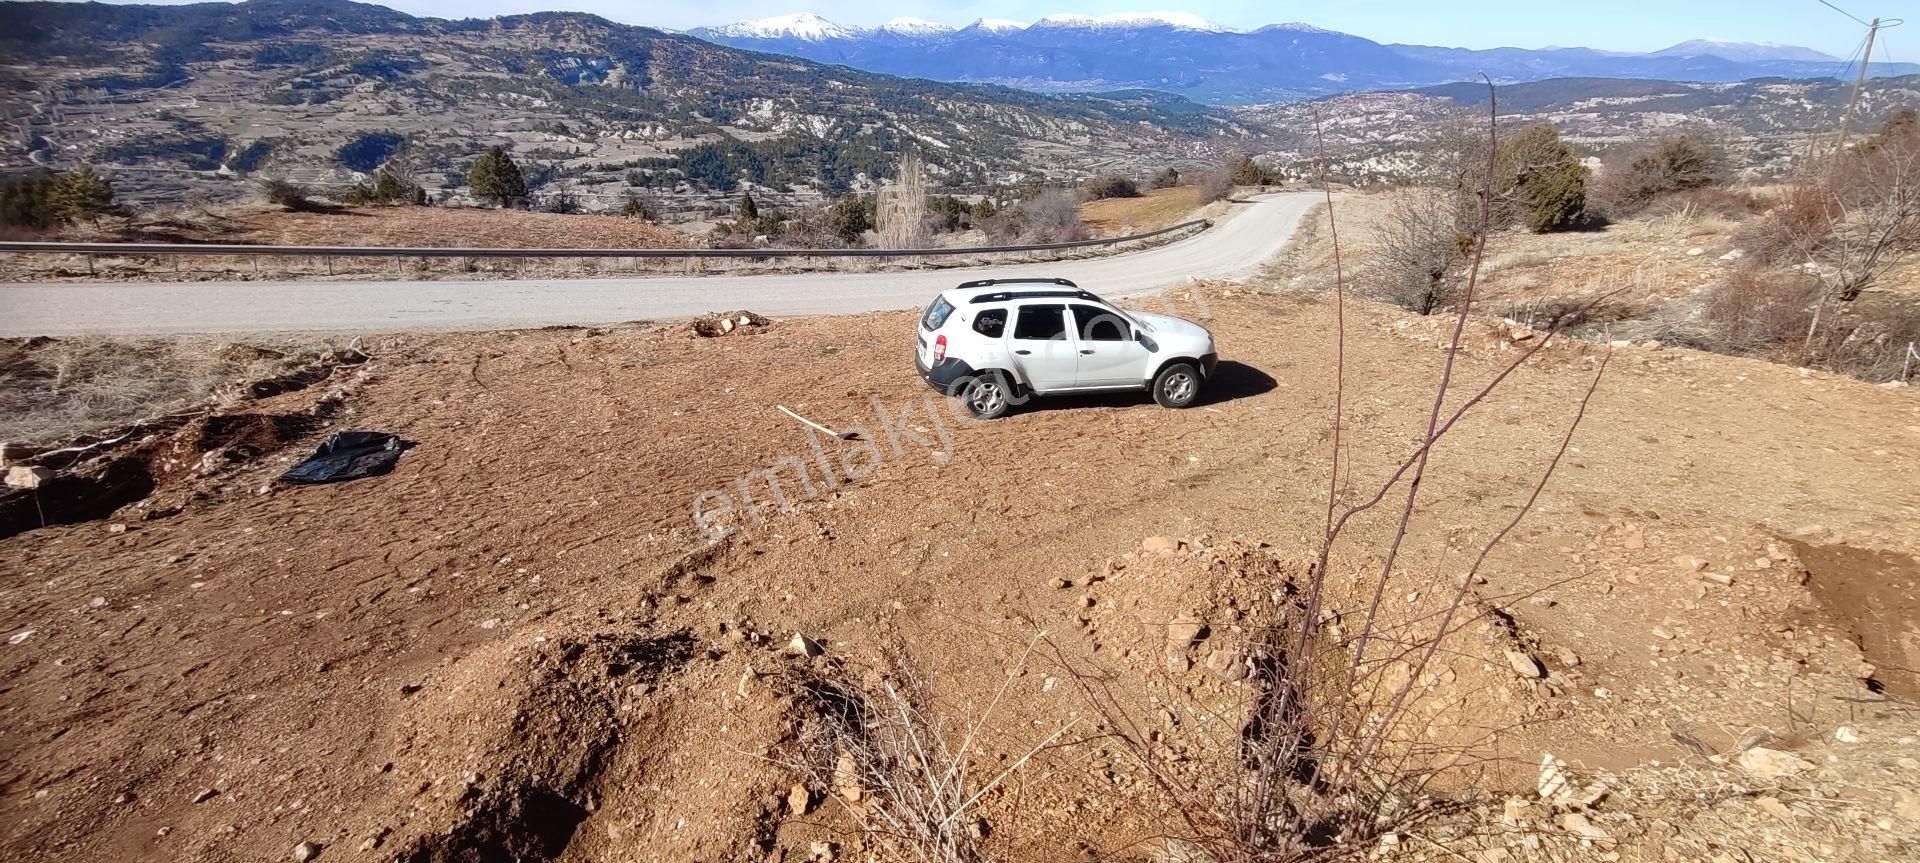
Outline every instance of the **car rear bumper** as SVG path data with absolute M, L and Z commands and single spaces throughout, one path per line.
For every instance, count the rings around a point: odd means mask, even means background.
M 949 357 L 940 361 L 929 367 L 916 352 L 915 361 L 917 372 L 929 386 L 945 394 L 953 394 L 957 383 L 972 375 L 973 370 L 970 365 L 958 359 Z

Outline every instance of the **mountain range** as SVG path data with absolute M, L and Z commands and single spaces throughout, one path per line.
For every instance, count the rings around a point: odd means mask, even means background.
M 471 159 L 492 145 L 508 146 L 535 187 L 562 184 L 596 206 L 617 208 L 626 194 L 723 193 L 743 182 L 798 193 L 834 194 L 892 172 L 903 148 L 919 148 L 935 179 L 953 186 L 983 186 L 1082 176 L 1094 165 L 1160 165 L 1170 158 L 1212 158 L 1257 134 L 1227 112 L 1164 93 L 1045 94 L 999 86 L 908 79 L 743 50 L 585 14 L 552 12 L 459 21 L 420 17 L 349 0 L 253 0 L 166 6 L 60 2 L 0 3 L 0 111 L 10 130 L 0 141 L 0 169 L 92 163 L 108 171 L 121 191 L 150 202 L 244 193 L 247 173 L 286 178 L 324 190 L 350 184 L 396 156 L 433 190 L 457 188 Z
M 1351 91 L 1418 87 L 1479 78 L 1482 73 L 1503 84 L 1563 77 L 1635 78 L 1696 82 L 1731 82 L 1764 77 L 1799 78 L 1833 77 L 1858 68 L 1830 55 L 1797 46 L 1691 40 L 1653 53 L 1633 54 L 1574 47 L 1470 49 L 1382 43 L 1304 24 L 1274 24 L 1243 32 L 1185 13 L 1123 13 L 1103 16 L 1051 15 L 1030 23 L 983 18 L 961 27 L 905 17 L 874 28 L 843 26 L 813 13 L 804 12 L 687 31 L 689 35 L 720 44 L 898 75 L 946 81 L 1000 84 L 1042 91 L 1083 92 L 1138 88 L 1160 90 L 1219 105 L 1285 101 Z M 1874 63 L 1870 72 L 1877 76 L 1920 73 L 1920 63 Z

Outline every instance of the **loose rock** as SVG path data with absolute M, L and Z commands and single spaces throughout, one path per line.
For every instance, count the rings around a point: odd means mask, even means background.
M 33 489 L 37 488 L 54 477 L 54 472 L 44 467 L 17 465 L 8 468 L 5 477 L 5 483 L 9 488 L 24 489 Z
M 1545 674 L 1539 662 L 1526 652 L 1510 649 L 1505 651 L 1505 657 L 1516 674 L 1526 678 L 1535 679 L 1543 678 Z
M 1790 753 L 1763 747 L 1753 747 L 1740 754 L 1737 760 L 1741 767 L 1754 775 L 1766 778 L 1794 775 L 1812 768 L 1813 764 Z
M 799 633 L 795 633 L 792 639 L 787 646 L 786 653 L 809 658 L 820 656 L 824 651 L 823 646 L 817 641 Z

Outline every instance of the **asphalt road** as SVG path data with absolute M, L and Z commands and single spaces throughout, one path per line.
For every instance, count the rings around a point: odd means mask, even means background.
M 281 331 L 365 331 L 474 330 L 689 317 L 718 310 L 745 309 L 772 316 L 851 313 L 922 306 L 937 292 L 966 279 L 1009 276 L 1060 276 L 1102 295 L 1135 297 L 1195 278 L 1233 278 L 1251 274 L 1290 238 L 1318 197 L 1315 193 L 1285 193 L 1237 205 L 1211 229 L 1177 242 L 1129 254 L 1064 262 L 905 272 L 727 276 L 457 281 L 247 281 L 84 283 L 24 283 L 0 285 L 0 336 L 107 334 L 168 334 Z

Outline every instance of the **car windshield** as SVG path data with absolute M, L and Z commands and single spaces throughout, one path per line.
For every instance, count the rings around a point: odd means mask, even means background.
M 942 327 L 955 308 L 944 296 L 938 296 L 927 309 L 921 321 L 923 328 L 930 331 L 937 330 Z

